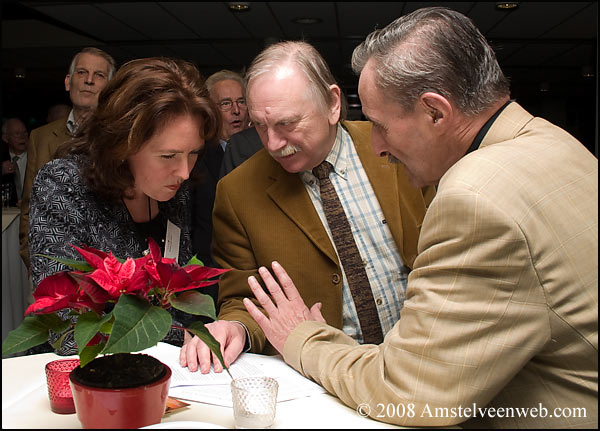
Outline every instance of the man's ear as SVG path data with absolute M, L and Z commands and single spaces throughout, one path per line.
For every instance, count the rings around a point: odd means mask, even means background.
M 68 73 L 65 78 L 64 85 L 65 83 L 65 89 L 68 93 L 70 90 L 70 76 Z
M 338 85 L 333 84 L 328 87 L 332 95 L 332 101 L 330 107 L 329 105 L 328 118 L 329 124 L 332 126 L 336 124 L 339 121 L 341 113 L 341 91 Z
M 424 112 L 431 118 L 431 122 L 436 124 L 448 119 L 452 112 L 452 106 L 448 100 L 440 94 L 432 92 L 427 92 L 420 95 L 419 101 Z

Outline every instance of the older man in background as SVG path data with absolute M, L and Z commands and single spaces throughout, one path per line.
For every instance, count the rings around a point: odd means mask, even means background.
M 438 184 L 438 191 L 424 218 L 414 268 L 408 280 L 407 298 L 399 320 L 380 345 L 360 345 L 336 328 L 327 325 L 318 310 L 307 308 L 281 264 L 272 264 L 283 290 L 264 267 L 260 271 L 275 305 L 252 276 L 248 283 L 269 317 L 264 316 L 248 298 L 243 302 L 285 361 L 355 409 L 378 420 L 406 426 L 459 426 L 480 428 L 598 428 L 598 161 L 583 145 L 565 131 L 543 119 L 534 117 L 509 98 L 509 86 L 491 47 L 469 19 L 456 11 L 437 7 L 418 10 L 371 34 L 353 53 L 353 69 L 360 73 L 359 92 L 364 113 L 373 123 L 371 144 L 376 155 L 389 157 L 405 166 L 412 183 L 418 186 Z
M 242 76 L 235 72 L 228 70 L 222 70 L 207 77 L 206 84 L 211 100 L 218 106 L 221 116 L 221 129 L 218 140 L 207 142 L 205 147 L 203 156 L 199 158 L 193 170 L 192 175 L 196 182 L 193 193 L 192 222 L 193 227 L 192 231 L 194 254 L 207 265 L 215 265 L 211 254 L 212 222 L 212 214 L 214 203 L 216 186 L 220 176 L 221 165 L 228 142 L 232 135 L 247 129 L 249 122 Z M 216 285 L 211 292 L 216 294 Z
M 107 53 L 97 48 L 87 47 L 78 52 L 73 58 L 64 82 L 66 90 L 69 94 L 72 104 L 72 109 L 67 118 L 62 118 L 36 129 L 31 132 L 22 198 L 20 228 L 20 254 L 29 269 L 29 248 L 28 244 L 29 224 L 29 201 L 31 193 L 31 188 L 36 174 L 43 165 L 53 159 L 57 148 L 76 133 L 78 127 L 97 106 L 99 93 L 113 76 L 116 66 L 115 60 Z

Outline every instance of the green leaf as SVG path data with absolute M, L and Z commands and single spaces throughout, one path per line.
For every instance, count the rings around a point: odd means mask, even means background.
M 193 315 L 200 315 L 209 317 L 216 321 L 217 319 L 216 312 L 213 300 L 211 296 L 190 290 L 181 294 L 176 297 L 173 294 L 170 299 L 170 303 L 177 309 Z
M 109 334 L 112 332 L 112 328 L 114 323 L 114 318 L 103 323 L 98 331 L 104 334 Z
M 92 311 L 84 313 L 80 316 L 75 326 L 74 336 L 78 349 L 78 353 L 80 354 L 89 342 L 100 330 L 102 326 L 113 318 L 112 312 L 107 314 L 103 317 Z
M 225 370 L 229 369 L 225 365 L 224 360 L 222 356 L 220 348 L 220 344 L 210 333 L 203 323 L 198 321 L 191 324 L 186 330 L 188 330 L 201 339 L 217 357 Z
M 105 343 L 101 343 L 91 346 L 87 346 L 79 353 L 80 361 L 80 365 L 82 368 L 90 362 L 101 352 L 105 345 Z
M 146 300 L 133 295 L 122 295 L 113 310 L 114 322 L 111 334 L 105 347 L 101 353 L 127 353 L 134 352 L 154 346 L 166 336 L 172 324 L 172 318 L 169 312 L 159 307 L 149 304 Z
M 94 269 L 91 265 L 84 261 L 82 261 L 71 259 L 57 257 L 40 254 L 36 254 L 36 256 L 46 257 L 47 258 L 73 268 L 80 271 L 85 272 L 89 272 Z
M 56 314 L 45 314 L 43 315 L 30 315 L 26 317 L 19 327 L 9 332 L 2 344 L 2 354 L 7 355 L 24 351 L 48 341 L 49 331 L 51 329 L 56 332 L 59 333 L 65 330 L 70 326 L 71 322 L 61 320 Z
M 188 262 L 185 266 L 190 265 L 199 265 L 204 266 L 204 264 L 200 259 L 199 260 L 195 254 Z

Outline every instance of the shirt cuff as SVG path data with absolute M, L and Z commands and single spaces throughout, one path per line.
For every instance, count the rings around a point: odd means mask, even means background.
M 234 320 L 230 322 L 232 322 L 240 324 L 244 329 L 246 334 L 245 343 L 242 352 L 243 353 L 249 352 L 251 348 L 251 340 L 250 338 L 248 329 L 245 324 L 239 321 Z

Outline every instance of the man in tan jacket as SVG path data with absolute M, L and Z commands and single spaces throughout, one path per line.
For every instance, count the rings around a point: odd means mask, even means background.
M 305 298 L 322 303 L 323 312 L 331 323 L 359 341 L 364 338 L 345 270 L 338 259 L 339 252 L 331 239 L 331 229 L 326 220 L 319 190 L 319 182 L 311 170 L 325 160 L 335 167 L 330 176 L 356 238 L 356 242 L 368 279 L 366 287 L 371 289 L 381 331 L 384 335 L 397 320 L 403 303 L 406 278 L 416 255 L 416 245 L 423 216 L 434 191 L 411 186 L 403 166 L 391 164 L 371 153 L 369 142 L 370 124 L 364 121 L 352 122 L 341 121 L 344 107 L 341 91 L 319 53 L 309 44 L 301 42 L 283 42 L 269 47 L 254 60 L 246 75 L 246 93 L 250 116 L 265 147 L 218 182 L 213 215 L 213 251 L 216 262 L 224 268 L 233 268 L 219 280 L 219 321 L 206 325 L 223 347 L 225 363 L 232 363 L 245 347 L 254 352 L 274 353 L 260 329 L 244 308 L 241 300 L 251 294 L 246 277 L 256 274 L 257 268 L 279 258 L 297 278 Z M 181 364 L 195 371 L 199 363 L 201 372 L 210 371 L 211 357 L 206 345 L 197 338 L 187 339 L 181 351 Z M 216 371 L 222 371 L 218 361 L 212 361 Z
M 467 17 L 446 8 L 425 8 L 414 12 L 371 34 L 353 53 L 353 68 L 360 73 L 359 92 L 364 113 L 373 123 L 371 144 L 376 155 L 390 156 L 405 166 L 414 186 L 438 184 L 438 189 L 423 221 L 414 268 L 409 277 L 406 301 L 398 322 L 380 345 L 360 345 L 332 326 L 329 317 L 306 307 L 283 267 L 276 263 L 272 265 L 283 290 L 264 267 L 260 271 L 275 304 L 252 277 L 248 282 L 268 318 L 246 298 L 244 304 L 287 363 L 322 386 L 362 415 L 404 426 L 449 426 L 485 428 L 598 428 L 598 161 L 582 144 L 560 128 L 530 114 L 509 98 L 509 86 L 489 45 Z
M 27 164 L 23 189 L 23 194 L 21 206 L 20 233 L 20 253 L 27 267 L 29 268 L 29 251 L 28 247 L 29 221 L 29 203 L 32 185 L 36 174 L 43 165 L 53 159 L 57 148 L 66 141 L 76 132 L 77 128 L 97 106 L 99 93 L 111 78 L 115 70 L 115 60 L 107 53 L 97 48 L 89 47 L 83 49 L 73 57 L 68 73 L 65 78 L 65 89 L 69 94 L 72 104 L 72 109 L 67 119 L 57 120 L 33 130 L 30 135 Z

